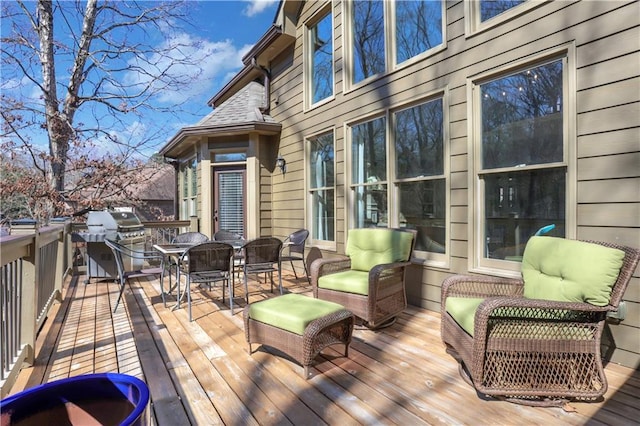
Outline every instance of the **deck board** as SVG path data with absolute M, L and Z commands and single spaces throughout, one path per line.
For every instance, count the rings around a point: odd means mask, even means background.
M 192 293 L 194 322 L 189 321 L 185 301 L 181 309 L 172 310 L 176 298 L 167 297 L 167 307 L 163 306 L 157 280 L 143 278 L 131 281 L 116 313 L 112 312 L 118 293 L 118 285 L 108 281 L 84 284 L 83 277 L 75 277 L 65 286 L 64 300 L 53 309 L 40 337 L 36 366 L 23 370 L 12 393 L 45 382 L 85 373 L 116 371 L 140 377 L 149 385 L 152 400 L 150 414 L 152 422 L 159 425 L 215 424 L 238 425 L 282 425 L 421 424 L 444 425 L 467 424 L 630 424 L 640 418 L 640 372 L 611 363 L 605 367 L 610 387 L 602 403 L 572 403 L 573 412 L 557 408 L 533 408 L 508 403 L 480 396 L 460 378 L 456 363 L 445 351 L 440 339 L 440 314 L 410 306 L 391 327 L 376 331 L 356 327 L 347 359 L 340 345 L 323 350 L 308 381 L 304 379 L 302 367 L 289 357 L 274 349 L 254 344 L 251 355 L 245 339 L 242 316 L 243 298 L 236 297 L 234 315 L 230 313 L 219 286 L 210 291 L 194 286 Z M 269 283 L 251 280 L 249 297 L 252 302 L 271 296 Z M 311 294 L 307 281 L 285 274 L 284 284 L 288 291 Z M 236 286 L 236 296 L 245 294 L 241 283 Z

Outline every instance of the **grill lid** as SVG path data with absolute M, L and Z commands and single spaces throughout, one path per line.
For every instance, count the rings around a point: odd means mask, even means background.
M 137 216 L 131 212 L 126 212 L 103 210 L 105 211 L 92 211 L 88 212 L 87 221 L 87 225 L 90 231 L 94 232 L 98 231 L 98 228 L 109 231 L 130 231 L 143 229 L 143 225 Z

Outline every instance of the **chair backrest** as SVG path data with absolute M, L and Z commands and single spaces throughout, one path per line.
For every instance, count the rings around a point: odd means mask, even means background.
M 195 232 L 187 232 L 179 234 L 173 239 L 172 243 L 182 244 L 187 243 L 197 244 L 209 241 L 209 238 L 204 234 L 199 232 L 193 231 Z
M 410 260 L 415 242 L 416 231 L 408 229 L 372 228 L 349 229 L 347 244 L 345 251 L 346 255 L 350 257 L 351 261 L 351 270 L 368 271 L 376 265 L 400 262 L 406 262 Z
M 274 237 L 262 237 L 248 242 L 243 245 L 242 249 L 244 256 L 244 261 L 245 265 L 250 265 L 272 263 L 270 264 L 277 263 L 279 260 L 280 253 L 282 246 L 282 241 Z
M 304 254 L 305 244 L 309 234 L 309 231 L 305 229 L 301 229 L 289 235 L 284 243 L 289 242 L 288 246 L 290 253 Z
M 522 262 L 522 274 L 524 282 L 524 296 L 530 298 L 571 302 L 586 302 L 597 306 L 618 305 L 638 262 L 640 251 L 631 248 L 609 243 L 579 241 L 553 237 L 534 236 L 530 238 L 526 246 Z
M 112 251 L 118 272 L 119 277 L 123 277 L 125 272 L 123 257 L 122 258 L 123 252 L 128 253 L 130 250 L 124 246 L 116 242 L 111 240 L 105 239 L 105 243 Z
M 222 271 L 226 272 L 231 270 L 234 248 L 229 243 L 209 241 L 190 247 L 182 256 L 182 257 L 188 273 L 208 271 Z
M 227 241 L 238 240 L 245 239 L 240 234 L 230 231 L 224 230 L 220 230 L 216 232 L 215 233 L 213 239 L 216 241 Z

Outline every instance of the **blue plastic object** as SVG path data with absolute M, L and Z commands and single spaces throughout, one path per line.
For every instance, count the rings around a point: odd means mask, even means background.
M 145 414 L 149 401 L 149 390 L 146 384 L 136 377 L 115 373 L 103 373 L 78 376 L 52 382 L 31 388 L 3 399 L 0 403 L 3 420 L 9 415 L 9 423 L 38 424 L 45 418 L 47 424 L 80 424 L 71 418 L 78 414 L 82 418 L 89 416 L 104 425 L 146 425 L 148 420 Z
M 536 236 L 540 236 L 546 234 L 554 229 L 556 226 L 555 224 L 552 224 L 539 228 L 534 235 Z

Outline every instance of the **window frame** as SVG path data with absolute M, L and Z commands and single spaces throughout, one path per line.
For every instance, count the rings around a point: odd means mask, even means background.
M 444 180 L 444 191 L 445 197 L 444 201 L 445 219 L 445 253 L 439 253 L 428 251 L 414 251 L 414 257 L 424 260 L 427 265 L 435 267 L 448 268 L 451 250 L 451 213 L 450 202 L 451 198 L 450 191 L 450 157 L 448 87 L 442 90 L 433 92 L 427 96 L 411 102 L 395 106 L 389 110 L 388 129 L 389 133 L 390 161 L 391 168 L 388 173 L 393 173 L 388 179 L 390 190 L 390 214 L 396 221 L 400 214 L 400 192 L 399 185 L 405 183 L 422 182 Z M 419 177 L 398 178 L 396 168 L 396 144 L 395 135 L 396 113 L 409 109 L 441 99 L 442 105 L 442 135 L 443 140 L 442 153 L 443 168 L 442 173 Z M 394 223 L 394 227 L 398 227 L 400 223 Z
M 424 251 L 414 251 L 413 258 L 422 261 L 424 265 L 439 268 L 446 268 L 450 267 L 451 245 L 451 202 L 450 149 L 448 88 L 445 87 L 414 99 L 391 105 L 383 110 L 368 115 L 364 115 L 344 123 L 345 177 L 346 184 L 344 185 L 346 205 L 345 210 L 347 229 L 352 229 L 356 223 L 355 210 L 355 188 L 363 184 L 352 184 L 352 127 L 381 118 L 385 118 L 386 160 L 386 169 L 387 177 L 382 183 L 387 186 L 387 208 L 389 220 L 387 226 L 393 228 L 400 227 L 399 219 L 400 211 L 399 201 L 400 195 L 399 184 L 440 179 L 445 179 L 445 240 L 446 244 L 445 253 L 439 253 Z M 441 98 L 443 111 L 443 174 L 427 176 L 423 178 L 397 178 L 395 159 L 396 154 L 395 143 L 395 113 L 428 103 Z
M 565 198 L 565 238 L 575 238 L 577 184 L 576 179 L 576 92 L 575 45 L 569 44 L 472 77 L 467 79 L 467 93 L 470 107 L 468 128 L 469 136 L 468 140 L 469 164 L 469 197 L 468 220 L 471 232 L 468 247 L 468 268 L 470 272 L 509 277 L 519 277 L 522 263 L 501 259 L 492 259 L 485 256 L 485 207 L 484 176 L 516 171 L 520 172 L 564 168 L 566 177 Z M 482 168 L 482 115 L 480 93 L 480 86 L 485 83 L 507 77 L 529 69 L 551 63 L 560 59 L 563 63 L 563 90 L 563 161 L 528 165 L 523 167 L 519 165 L 489 169 Z
M 193 156 L 180 163 L 179 171 L 180 205 L 180 215 L 181 220 L 186 220 L 193 216 L 197 216 L 198 181 L 198 165 L 197 156 Z M 185 190 L 186 189 L 187 195 L 185 195 Z
M 442 41 L 441 43 L 407 59 L 399 63 L 397 61 L 397 50 L 396 27 L 396 2 L 390 2 L 388 15 L 389 27 L 393 30 L 387 32 L 388 42 L 391 51 L 390 56 L 392 59 L 392 67 L 387 66 L 389 72 L 404 68 L 416 62 L 420 61 L 441 51 L 445 50 L 447 46 L 446 29 L 447 8 L 445 0 L 440 0 L 441 10 L 442 14 L 441 19 L 441 31 Z
M 303 47 L 305 60 L 303 69 L 304 93 L 304 105 L 305 111 L 314 109 L 335 99 L 335 73 L 336 69 L 335 44 L 335 25 L 334 16 L 332 8 L 332 2 L 329 3 L 317 11 L 304 25 L 304 40 Z M 313 57 L 314 51 L 312 47 L 312 37 L 313 33 L 312 29 L 328 16 L 330 16 L 331 22 L 331 94 L 328 96 L 316 102 L 313 101 L 313 85 L 314 81 L 313 76 Z
M 305 190 L 306 228 L 310 230 L 308 245 L 324 250 L 332 251 L 336 251 L 337 247 L 337 236 L 338 232 L 337 225 L 337 184 L 336 138 L 337 134 L 335 126 L 309 135 L 304 137 L 305 161 L 306 165 L 305 180 Z M 334 164 L 333 169 L 333 187 L 311 188 L 311 144 L 312 140 L 331 133 L 333 140 L 333 160 Z M 320 190 L 333 190 L 333 202 L 334 210 L 333 215 L 334 221 L 333 225 L 334 231 L 334 237 L 333 241 L 327 240 L 319 240 L 314 234 L 312 225 L 313 221 L 313 194 Z
M 342 76 L 343 92 L 348 93 L 361 87 L 365 86 L 373 81 L 398 70 L 403 69 L 440 52 L 447 48 L 447 5 L 445 0 L 438 0 L 441 4 L 442 43 L 408 59 L 400 63 L 396 63 L 396 35 L 395 2 L 389 1 L 383 1 L 384 42 L 385 43 L 384 54 L 385 65 L 383 71 L 372 75 L 356 83 L 349 71 L 354 69 L 353 24 L 353 1 L 343 1 L 342 17 L 343 39 L 342 46 L 344 53 L 343 57 Z
M 465 31 L 465 37 L 471 37 L 475 35 L 489 30 L 504 24 L 527 12 L 544 4 L 552 0 L 527 0 L 523 3 L 518 5 L 481 23 L 480 0 L 473 0 L 471 1 L 464 1 Z

